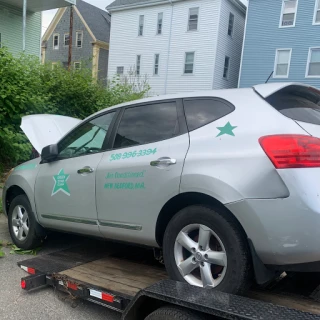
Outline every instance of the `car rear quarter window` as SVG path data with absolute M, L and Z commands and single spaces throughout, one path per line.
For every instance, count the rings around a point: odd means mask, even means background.
M 294 85 L 292 85 L 278 91 L 267 98 L 266 101 L 273 107 L 285 116 L 294 120 L 313 124 L 320 125 L 320 92 L 314 88 L 310 87 L 306 87 Z
M 139 145 L 168 139 L 176 136 L 179 132 L 179 126 L 176 102 L 162 102 L 148 105 L 145 105 L 127 108 L 124 113 L 120 122 L 118 130 L 115 139 L 114 148 L 118 148 L 127 147 L 135 145 Z
M 189 131 L 191 131 L 201 127 L 214 121 L 234 111 L 235 107 L 227 101 L 221 99 L 209 98 L 195 98 L 191 99 L 184 99 L 184 107 L 188 128 Z

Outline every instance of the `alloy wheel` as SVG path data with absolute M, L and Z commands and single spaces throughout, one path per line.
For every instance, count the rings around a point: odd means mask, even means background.
M 213 230 L 206 226 L 201 224 L 191 224 L 183 228 L 179 233 L 175 241 L 174 254 L 176 264 L 179 271 L 182 276 L 188 283 L 192 285 L 206 288 L 211 287 L 215 287 L 219 285 L 225 276 L 227 268 L 227 255 L 223 244 L 221 240 Z
M 29 231 L 29 218 L 27 210 L 22 206 L 18 205 L 14 208 L 12 216 L 12 229 L 15 236 L 19 241 L 23 241 L 27 238 Z

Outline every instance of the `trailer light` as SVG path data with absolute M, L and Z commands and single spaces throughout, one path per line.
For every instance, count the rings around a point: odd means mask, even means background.
M 26 281 L 25 280 L 21 280 L 21 287 L 22 289 L 26 289 Z
M 104 293 L 102 293 L 102 300 L 112 303 L 114 302 L 114 297 L 111 295 Z
M 78 290 L 78 288 L 76 284 L 71 282 L 68 282 L 67 284 L 68 288 L 74 290 L 74 291 Z
M 32 275 L 36 274 L 36 270 L 34 268 L 24 267 L 26 266 L 21 266 L 22 269 L 30 274 L 34 274 Z

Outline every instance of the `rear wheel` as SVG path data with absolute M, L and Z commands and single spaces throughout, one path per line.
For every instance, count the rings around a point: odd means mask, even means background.
M 159 309 L 158 309 L 146 317 L 145 320 L 167 320 L 171 319 L 184 320 L 204 320 L 205 318 L 198 314 L 190 310 L 177 307 L 166 306 L 168 307 L 163 307 Z
M 11 202 L 8 214 L 8 221 L 9 231 L 12 239 L 15 245 L 20 248 L 27 250 L 32 249 L 38 247 L 41 243 L 41 235 L 43 234 L 43 230 L 41 226 L 36 221 L 32 211 L 31 206 L 28 199 L 25 195 L 19 195 Z
M 251 274 L 250 265 L 250 257 L 246 239 L 235 222 L 226 213 L 220 212 L 204 206 L 197 205 L 188 207 L 181 210 L 177 215 L 173 217 L 168 226 L 165 233 L 163 247 L 165 264 L 170 277 L 175 280 L 183 281 L 195 286 L 209 288 L 215 288 L 221 291 L 236 294 L 242 294 L 247 290 L 250 283 Z

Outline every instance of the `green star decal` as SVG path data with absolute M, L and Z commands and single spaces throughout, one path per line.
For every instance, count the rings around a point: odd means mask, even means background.
M 235 136 L 235 134 L 233 132 L 234 129 L 238 127 L 236 126 L 232 126 L 229 121 L 224 127 L 218 127 L 216 128 L 221 131 L 220 132 L 216 137 L 218 137 L 225 134 L 233 136 Z
M 67 180 L 68 180 L 70 175 L 64 173 L 64 169 L 61 169 L 59 173 L 58 174 L 53 176 L 53 179 L 55 182 L 53 189 L 51 197 L 52 196 L 56 194 L 60 191 L 64 193 L 69 196 L 70 196 L 70 192 L 67 184 Z

